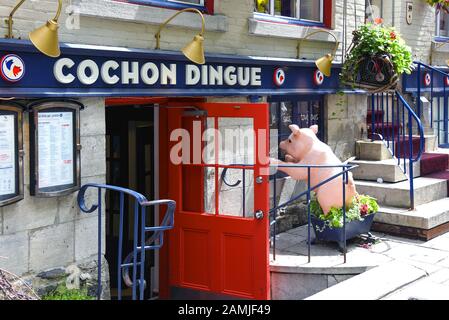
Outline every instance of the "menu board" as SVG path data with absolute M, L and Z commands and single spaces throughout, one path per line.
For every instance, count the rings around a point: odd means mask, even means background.
M 17 151 L 15 137 L 15 115 L 0 115 L 0 197 L 17 193 L 16 192 L 16 153 Z
M 74 153 L 74 121 L 73 112 L 50 112 L 40 111 L 37 116 L 38 142 L 38 183 L 39 189 L 42 189 L 75 184 L 74 171 L 74 164 L 75 160 Z

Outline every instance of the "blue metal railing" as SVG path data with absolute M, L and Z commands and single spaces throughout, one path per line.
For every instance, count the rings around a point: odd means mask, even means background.
M 118 274 L 117 278 L 118 282 L 118 299 L 122 300 L 122 276 L 126 285 L 132 288 L 132 299 L 137 300 L 137 286 L 139 289 L 139 301 L 144 299 L 145 282 L 144 278 L 145 274 L 145 251 L 159 249 L 163 246 L 163 232 L 174 228 L 174 212 L 176 205 L 175 201 L 171 200 L 162 200 L 148 201 L 144 195 L 129 189 L 102 184 L 87 184 L 81 187 L 78 196 L 78 204 L 81 210 L 86 213 L 91 213 L 98 210 L 98 280 L 97 299 L 101 299 L 102 287 L 102 279 L 101 275 L 102 261 L 102 190 L 113 191 L 120 193 L 120 218 L 118 248 Z M 122 262 L 123 252 L 123 225 L 125 213 L 124 211 L 125 195 L 134 198 L 134 219 L 133 250 Z M 156 226 L 146 227 L 146 208 L 150 206 L 161 206 L 166 204 L 167 208 L 161 223 Z M 97 195 L 97 204 L 92 204 L 90 208 L 87 207 L 85 198 L 86 192 L 89 188 L 96 188 L 98 192 Z M 132 281 L 129 275 L 129 268 L 132 268 Z M 152 232 L 151 236 L 146 240 L 146 234 Z M 139 272 L 139 279 L 136 278 Z M 140 259 L 137 258 L 140 253 Z
M 344 263 L 346 263 L 346 254 L 347 250 L 346 243 L 346 189 L 345 187 L 349 180 L 348 177 L 348 172 L 356 167 L 356 165 L 349 165 L 345 164 L 337 165 L 311 165 L 289 164 L 282 164 L 280 165 L 270 165 L 274 168 L 302 168 L 307 169 L 307 189 L 285 202 L 270 209 L 270 213 L 272 216 L 272 220 L 270 224 L 275 230 L 276 222 L 277 224 L 276 214 L 280 209 L 286 207 L 303 197 L 306 196 L 307 206 L 308 230 L 307 236 L 308 250 L 308 262 L 311 263 L 311 192 L 329 182 L 342 176 L 342 190 L 343 208 L 342 206 L 343 214 L 343 226 L 342 230 L 343 236 L 343 245 Z M 311 168 L 318 169 L 341 168 L 342 171 L 313 186 L 311 184 Z M 273 259 L 276 260 L 276 233 L 274 229 L 273 236 Z M 273 183 L 276 184 L 276 175 Z M 276 193 L 272 196 L 276 197 Z
M 379 93 L 371 95 L 371 140 L 382 140 L 385 144 L 393 157 L 397 158 L 397 163 L 408 178 L 410 185 L 410 205 L 411 209 L 415 209 L 414 194 L 414 180 L 413 163 L 419 161 L 424 151 L 424 130 L 420 119 L 400 93 L 396 92 Z M 414 149 L 414 138 L 419 140 L 419 146 Z M 407 168 L 407 160 L 408 162 L 408 171 Z M 403 163 L 401 167 L 401 160 Z
M 346 190 L 345 186 L 348 182 L 348 172 L 358 166 L 354 165 L 349 165 L 345 164 L 337 165 L 311 165 L 289 164 L 281 164 L 277 165 L 270 165 L 270 167 L 277 168 L 302 168 L 307 170 L 307 190 L 304 191 L 293 197 L 284 203 L 277 205 L 276 196 L 276 192 L 274 189 L 274 195 L 273 206 L 270 210 L 270 226 L 272 237 L 273 259 L 276 260 L 276 227 L 277 219 L 276 215 L 279 210 L 286 207 L 303 197 L 306 197 L 307 203 L 308 231 L 307 241 L 308 245 L 308 263 L 311 259 L 311 195 L 313 191 L 327 183 L 342 176 L 343 214 L 343 226 L 342 230 L 343 234 L 343 245 L 344 263 L 346 263 L 346 194 Z M 330 168 L 340 168 L 342 171 L 313 186 L 311 184 L 311 169 L 328 169 Z M 226 180 L 227 168 L 222 171 L 221 179 L 228 187 L 236 187 L 243 183 L 243 195 L 246 191 L 246 183 L 244 178 L 242 180 L 238 180 L 234 183 L 230 183 Z M 232 164 L 232 166 L 236 166 L 249 167 L 246 169 L 242 169 L 244 177 L 244 171 L 249 169 L 254 165 L 243 164 Z M 276 185 L 277 176 L 276 172 L 271 176 L 275 177 L 271 181 Z
M 416 75 L 417 91 L 417 113 L 421 119 L 422 113 L 422 107 L 421 96 L 426 92 L 430 97 L 430 125 L 432 129 L 436 129 L 438 146 L 449 148 L 449 114 L 448 109 L 449 91 L 448 87 L 449 83 L 449 73 L 428 65 L 421 62 L 415 61 L 414 63 L 417 67 Z M 423 87 L 422 82 L 426 73 L 430 78 L 430 85 Z

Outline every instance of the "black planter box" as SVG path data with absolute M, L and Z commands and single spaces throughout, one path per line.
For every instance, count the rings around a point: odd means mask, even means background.
M 343 228 L 330 228 L 328 224 L 325 224 L 325 221 L 319 219 L 313 215 L 311 215 L 311 223 L 316 238 L 312 240 L 312 244 L 314 240 L 337 242 L 341 251 L 345 249 L 344 240 Z M 346 224 L 346 240 L 351 239 L 361 234 L 369 232 L 371 228 L 375 214 L 375 213 L 369 215 L 365 217 L 363 221 L 352 221 Z

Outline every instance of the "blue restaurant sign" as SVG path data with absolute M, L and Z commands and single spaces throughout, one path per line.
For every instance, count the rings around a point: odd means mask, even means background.
M 61 44 L 62 55 L 58 58 L 50 58 L 38 52 L 29 41 L 0 39 L 1 74 L 0 85 L 0 96 L 27 97 L 136 96 L 230 96 L 239 95 L 258 96 L 336 93 L 339 84 L 338 77 L 340 69 L 336 64 L 331 77 L 327 78 L 320 74 L 313 62 L 293 59 L 276 59 L 270 58 L 211 54 L 206 56 L 206 65 L 197 65 L 190 62 L 179 52 L 68 44 Z

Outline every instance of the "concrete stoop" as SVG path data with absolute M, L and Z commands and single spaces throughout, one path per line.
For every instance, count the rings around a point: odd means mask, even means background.
M 417 206 L 415 210 L 393 207 L 380 207 L 379 211 L 374 219 L 373 230 L 392 234 L 425 240 L 429 240 L 447 232 L 449 229 L 449 197 L 441 199 Z
M 399 166 L 397 159 L 388 159 L 384 160 L 373 161 L 365 160 L 354 160 L 349 162 L 350 165 L 356 165 L 357 167 L 351 170 L 353 174 L 354 179 L 359 180 L 378 181 L 379 177 L 384 182 L 388 182 L 392 183 L 404 181 L 408 179 L 403 170 L 404 165 L 402 161 Z M 413 172 L 414 177 L 420 177 L 420 166 L 419 162 L 413 163 Z M 405 164 L 408 173 L 409 161 L 407 160 Z
M 366 194 L 376 198 L 381 206 L 389 206 L 403 208 L 410 208 L 410 185 L 408 180 L 396 183 L 379 183 L 371 181 L 366 181 L 358 180 L 355 181 L 357 190 L 360 194 Z M 447 197 L 447 184 L 446 180 L 421 177 L 414 179 L 415 199 L 415 206 L 417 206 Z
M 333 286 L 309 297 L 305 300 L 376 300 L 383 299 L 399 289 L 404 287 L 418 280 L 427 276 L 426 271 L 411 265 L 396 261 L 381 265 Z

